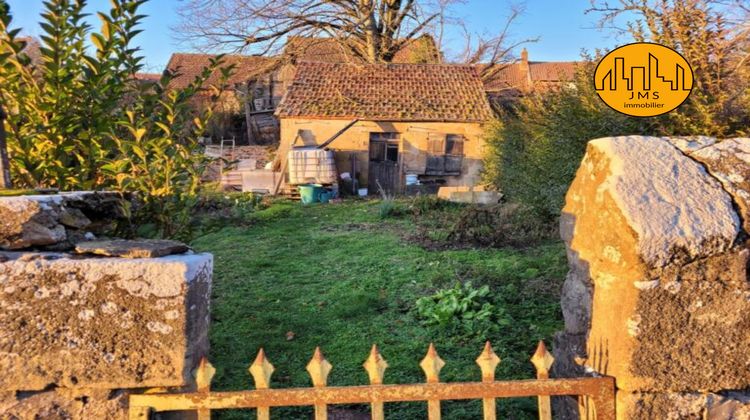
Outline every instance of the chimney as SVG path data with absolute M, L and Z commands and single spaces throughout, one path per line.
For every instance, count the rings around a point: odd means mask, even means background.
M 520 66 L 521 70 L 525 75 L 526 84 L 525 88 L 530 89 L 532 86 L 532 80 L 531 76 L 529 63 L 528 58 L 528 52 L 526 48 L 523 48 L 521 52 L 521 57 Z

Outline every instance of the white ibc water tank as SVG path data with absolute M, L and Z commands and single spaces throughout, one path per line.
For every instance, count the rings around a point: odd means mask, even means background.
M 289 184 L 306 184 L 310 183 L 329 184 L 334 184 L 337 180 L 337 173 L 334 158 L 334 152 L 315 148 L 296 148 L 288 152 Z

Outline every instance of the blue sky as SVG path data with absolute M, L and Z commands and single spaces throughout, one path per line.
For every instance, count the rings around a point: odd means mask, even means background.
M 531 61 L 562 61 L 578 59 L 583 48 L 590 50 L 597 48 L 609 49 L 625 42 L 595 28 L 596 16 L 583 14 L 589 4 L 589 0 L 528 0 L 524 3 L 525 11 L 511 31 L 515 40 L 539 37 L 539 42 L 527 46 Z M 141 27 L 145 31 L 136 39 L 145 56 L 148 71 L 161 72 L 173 51 L 190 51 L 189 46 L 179 44 L 172 36 L 171 27 L 178 23 L 177 9 L 183 4 L 181 0 L 150 0 L 140 11 L 148 16 Z M 470 31 L 478 33 L 496 33 L 498 27 L 505 22 L 509 3 L 504 0 L 467 0 L 465 4 L 455 8 L 454 15 L 463 19 Z M 9 0 L 14 19 L 14 26 L 22 26 L 26 35 L 38 35 L 40 30 L 37 24 L 42 7 L 42 0 Z M 456 51 L 462 48 L 462 36 L 458 31 L 447 35 L 448 48 Z M 89 10 L 106 10 L 109 6 L 109 0 L 89 0 Z M 94 19 L 91 24 L 99 24 Z

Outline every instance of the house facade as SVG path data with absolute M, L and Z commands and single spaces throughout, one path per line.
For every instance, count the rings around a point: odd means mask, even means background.
M 421 184 L 460 190 L 471 188 L 479 184 L 484 145 L 483 126 L 493 117 L 478 70 L 473 66 L 432 64 L 359 64 L 304 62 L 297 64 L 296 74 L 276 112 L 280 121 L 281 139 L 275 167 L 283 169 L 286 156 L 293 147 L 325 147 L 333 151 L 338 173 L 348 173 L 357 180 L 359 185 L 375 193 L 380 189 L 394 193 L 404 192 L 407 181 L 418 179 Z

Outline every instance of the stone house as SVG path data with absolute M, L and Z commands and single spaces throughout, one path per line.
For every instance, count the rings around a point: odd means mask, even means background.
M 381 187 L 388 192 L 404 193 L 407 175 L 417 176 L 422 184 L 465 190 L 478 185 L 484 148 L 483 125 L 493 117 L 479 73 L 474 66 L 438 64 L 361 64 L 301 62 L 297 66 L 295 76 L 276 112 L 281 128 L 281 140 L 275 164 L 283 173 L 287 154 L 295 146 L 324 146 L 333 152 L 338 173 L 348 172 L 356 178 L 360 186 L 367 187 L 372 194 Z

